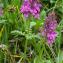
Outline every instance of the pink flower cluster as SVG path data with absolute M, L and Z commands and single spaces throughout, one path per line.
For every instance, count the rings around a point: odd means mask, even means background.
M 25 17 L 28 17 L 30 13 L 31 14 L 36 18 L 39 18 L 39 16 L 41 4 L 36 1 L 38 0 L 24 0 L 23 4 L 20 9 L 20 12 L 24 14 Z
M 53 43 L 54 43 L 55 39 L 57 35 L 57 32 L 55 30 L 57 26 L 57 22 L 55 13 L 53 12 L 51 12 L 51 14 L 50 12 L 46 18 L 44 26 L 44 31 L 42 33 L 43 36 L 45 36 L 49 45 Z

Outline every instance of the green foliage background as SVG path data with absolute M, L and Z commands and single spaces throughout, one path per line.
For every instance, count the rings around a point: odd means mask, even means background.
M 42 7 L 43 6 L 40 13 L 40 19 L 38 20 L 39 19 L 35 19 L 33 18 L 35 17 L 31 16 L 27 19 L 24 18 L 23 14 L 20 13 L 20 8 L 22 4 L 23 1 L 21 0 L 0 0 L 0 5 L 3 9 L 3 13 L 4 12 L 2 16 L 0 16 L 0 63 L 63 63 L 63 0 L 40 0 L 40 3 L 42 3 Z M 58 23 L 57 30 L 56 30 L 58 34 L 58 35 L 55 42 L 52 46 L 48 46 L 46 41 L 45 38 L 42 37 L 39 33 L 39 28 L 43 26 L 45 19 L 45 18 L 49 12 L 53 11 L 53 10 L 55 11 L 58 17 L 57 16 Z

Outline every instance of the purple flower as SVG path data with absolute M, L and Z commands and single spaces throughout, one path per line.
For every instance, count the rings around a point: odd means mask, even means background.
M 54 42 L 57 35 L 57 33 L 52 31 L 52 32 L 47 33 L 47 40 L 48 44 L 52 44 Z
M 41 4 L 40 4 L 36 2 L 34 2 L 34 4 L 32 6 L 30 11 L 31 13 L 35 18 L 39 18 L 39 16 Z
M 55 39 L 57 35 L 57 33 L 55 31 L 57 26 L 57 22 L 55 13 L 53 11 L 51 14 L 50 12 L 46 18 L 44 26 L 44 31 L 42 33 L 43 36 L 45 36 L 49 45 L 53 43 L 54 43 Z
M 20 7 L 20 11 L 25 15 L 23 16 L 28 17 L 30 10 L 30 2 L 28 0 L 24 0 L 24 2 L 21 8 Z
M 24 0 L 23 4 L 20 9 L 21 13 L 23 13 L 25 17 L 28 17 L 30 13 L 31 14 L 36 18 L 39 18 L 39 16 L 41 4 L 38 3 L 37 0 Z

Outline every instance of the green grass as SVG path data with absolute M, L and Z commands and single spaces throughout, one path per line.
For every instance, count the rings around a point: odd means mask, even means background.
M 20 8 L 22 4 L 22 0 L 0 0 L 0 3 L 2 3 L 2 7 L 4 12 L 2 17 L 1 15 L 0 18 L 0 63 L 63 63 L 63 31 L 62 33 L 63 29 L 63 0 L 50 0 L 50 2 L 47 0 L 41 0 L 41 2 L 43 6 L 43 8 L 41 10 L 40 16 L 40 20 L 36 19 L 35 20 L 33 16 L 31 16 L 27 19 L 24 18 L 23 14 L 20 13 Z M 57 38 L 56 38 L 55 42 L 52 46 L 48 46 L 47 42 L 46 42 L 45 38 L 40 35 L 39 34 L 39 29 L 42 25 L 43 26 L 46 16 L 48 13 L 48 12 L 52 11 L 53 9 L 57 14 L 58 18 L 57 19 L 58 21 L 58 25 L 56 30 L 58 34 Z

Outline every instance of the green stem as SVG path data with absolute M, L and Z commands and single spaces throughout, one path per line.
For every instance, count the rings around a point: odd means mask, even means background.
M 57 0 L 54 6 L 47 11 L 48 12 L 52 10 L 54 11 L 57 6 L 57 2 L 60 0 Z
M 25 47 L 24 52 L 26 55 L 27 45 L 27 40 L 26 38 Z
M 44 48 L 44 49 L 47 55 L 51 61 L 53 63 L 53 61 L 47 51 L 45 47 Z M 44 46 L 45 46 L 45 45 L 44 44 Z
M 53 8 L 53 12 L 57 6 L 57 4 L 59 0 L 57 0 Z
M 54 58 L 56 57 L 56 55 L 52 47 L 52 45 L 50 46 L 48 45 L 49 48 Z

